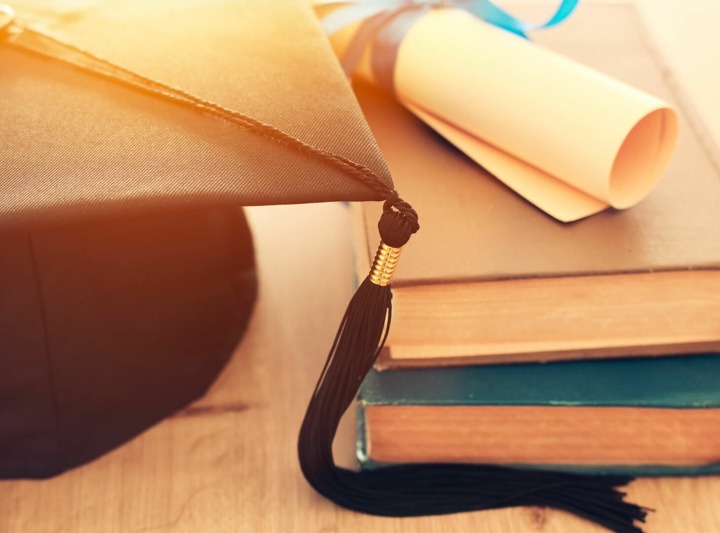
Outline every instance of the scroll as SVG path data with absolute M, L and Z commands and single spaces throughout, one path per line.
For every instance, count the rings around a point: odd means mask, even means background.
M 374 34 L 358 58 L 355 74 L 393 89 L 399 101 L 450 142 L 524 198 L 558 220 L 569 223 L 609 208 L 623 209 L 631 207 L 648 195 L 665 171 L 674 150 L 678 133 L 677 113 L 664 101 L 559 55 L 456 7 L 427 8 L 402 24 L 403 12 L 392 14 Z M 367 19 L 364 23 L 350 25 L 333 34 L 332 41 L 339 56 L 353 53 L 359 42 L 359 32 L 367 31 L 373 20 Z M 389 29 L 396 37 L 382 37 Z

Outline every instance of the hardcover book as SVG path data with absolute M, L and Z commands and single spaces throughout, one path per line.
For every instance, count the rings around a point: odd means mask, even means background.
M 720 189 L 720 173 L 704 144 L 700 127 L 681 112 L 681 132 L 675 156 L 664 178 L 646 200 L 626 211 L 608 211 L 571 224 L 558 223 L 508 189 L 382 91 L 358 81 L 355 90 L 400 191 L 404 190 L 422 216 L 422 229 L 403 253 L 403 262 L 395 275 L 393 327 L 378 368 L 404 367 L 709 352 L 720 349 Z M 537 41 L 683 108 L 681 99 L 642 36 L 632 9 L 622 5 L 591 5 L 562 27 L 538 36 Z M 378 206 L 362 206 L 358 211 L 357 242 L 358 272 L 364 272 L 375 251 L 374 238 Z
M 655 475 L 720 473 L 720 357 L 713 355 L 680 357 L 620 359 L 600 361 L 579 361 L 544 364 L 535 363 L 381 372 L 373 371 L 364 381 L 358 400 L 358 454 L 365 468 L 376 463 L 417 462 L 472 462 L 614 474 Z

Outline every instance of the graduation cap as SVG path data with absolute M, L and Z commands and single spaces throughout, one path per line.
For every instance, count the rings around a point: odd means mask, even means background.
M 617 488 L 630 477 L 594 477 L 480 465 L 434 464 L 399 465 L 358 472 L 335 466 L 331 446 L 340 420 L 379 353 L 391 323 L 391 279 L 402 248 L 419 228 L 417 212 L 396 193 L 386 166 L 310 6 L 305 1 L 212 3 L 188 0 L 151 3 L 135 0 L 109 2 L 37 30 L 16 20 L 8 8 L 0 12 L 1 117 L 0 156 L 0 288 L 0 332 L 5 332 L 0 360 L 0 419 L 0 477 L 44 476 L 79 463 L 151 423 L 139 407 L 112 398 L 113 414 L 98 410 L 107 380 L 128 380 L 136 391 L 140 367 L 106 361 L 127 354 L 113 346 L 119 336 L 137 335 L 135 347 L 149 359 L 158 351 L 178 349 L 158 343 L 114 308 L 124 305 L 124 277 L 115 274 L 95 283 L 114 260 L 125 263 L 134 246 L 115 251 L 116 243 L 140 241 L 147 256 L 166 239 L 189 249 L 163 265 L 170 273 L 186 261 L 212 281 L 193 289 L 178 318 L 171 295 L 169 306 L 155 308 L 156 322 L 195 342 L 193 349 L 218 353 L 216 361 L 191 388 L 197 397 L 224 362 L 223 352 L 241 329 L 248 312 L 226 300 L 243 296 L 251 302 L 254 286 L 227 273 L 252 267 L 229 233 L 249 236 L 236 206 L 332 201 L 384 201 L 379 227 L 381 243 L 373 267 L 350 302 L 302 423 L 298 445 L 300 466 L 309 483 L 324 496 L 349 509 L 385 516 L 417 516 L 525 505 L 558 507 L 619 531 L 638 531 L 633 521 L 643 519 L 645 510 L 625 501 Z M 189 301 L 219 320 L 222 326 L 196 331 Z M 100 426 L 99 446 L 71 433 L 89 430 L 91 423 Z M 164 277 L 159 261 L 141 284 Z M 114 370 L 113 376 L 87 360 L 93 355 Z M 106 422 L 130 419 L 122 435 Z M 167 412 L 189 397 L 181 395 L 162 407 Z M 29 428 L 25 418 L 32 409 L 32 418 L 42 429 Z M 83 321 L 96 330 L 90 336 L 81 329 Z M 7 335 L 12 329 L 25 333 L 21 340 Z M 192 278 L 184 274 L 177 285 Z

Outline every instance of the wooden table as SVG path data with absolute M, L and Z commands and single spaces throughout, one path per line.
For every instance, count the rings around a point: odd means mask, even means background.
M 603 530 L 563 512 L 535 507 L 412 519 L 394 519 L 366 516 L 341 509 L 316 494 L 302 478 L 296 458 L 296 437 L 305 407 L 353 287 L 348 208 L 338 204 L 249 209 L 256 239 L 261 285 L 260 296 L 251 326 L 231 363 L 205 398 L 103 458 L 51 480 L 0 482 L 0 532 L 9 533 L 277 532 L 445 532 L 453 531 L 513 532 L 590 532 Z M 645 479 L 634 482 L 629 489 L 631 499 L 658 510 L 649 517 L 647 531 L 682 533 L 720 531 L 720 477 L 701 478 Z M 353 420 L 348 420 L 336 443 L 337 454 L 347 466 L 353 463 Z

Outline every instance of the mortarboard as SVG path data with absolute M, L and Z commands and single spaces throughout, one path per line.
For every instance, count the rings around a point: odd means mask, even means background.
M 561 508 L 619 531 L 638 531 L 632 521 L 643 518 L 644 510 L 625 501 L 615 487 L 628 482 L 628 477 L 593 477 L 475 465 L 399 465 L 359 473 L 334 466 L 332 443 L 339 422 L 378 355 L 391 322 L 391 278 L 402 247 L 419 228 L 417 212 L 394 191 L 391 177 L 348 85 L 309 6 L 303 1 L 207 2 L 184 0 L 153 3 L 115 1 L 59 20 L 38 32 L 21 23 L 4 24 L 0 49 L 3 131 L 0 140 L 0 234 L 4 243 L 19 235 L 31 243 L 37 235 L 50 235 L 50 241 L 65 228 L 96 228 L 108 223 L 140 233 L 124 222 L 147 219 L 154 228 L 154 217 L 187 217 L 187 212 L 216 214 L 238 206 L 345 200 L 385 202 L 379 225 L 381 243 L 373 268 L 351 300 L 301 426 L 298 448 L 301 468 L 309 483 L 324 496 L 349 509 L 386 516 L 415 516 L 523 505 L 539 505 Z M 56 252 L 41 256 L 49 262 L 34 265 L 31 273 L 55 268 L 53 257 L 62 257 L 64 247 L 88 246 L 74 234 L 48 244 Z M 70 290 L 56 290 L 58 301 L 73 301 L 72 280 L 84 273 L 66 268 L 53 278 L 56 285 Z M 73 413 L 58 415 L 52 389 L 39 391 L 50 398 L 47 426 L 67 424 Z M 62 320 L 37 327 L 50 340 L 68 335 Z M 69 438 L 50 427 L 37 442 Z M 221 226 L 223 233 L 244 227 L 242 221 Z M 12 302 L 23 302 L 28 297 L 14 293 Z M 79 373 L 89 382 L 97 378 L 87 371 Z M 223 262 L 222 253 L 205 259 Z M 29 475 L 18 468 L 12 475 Z

